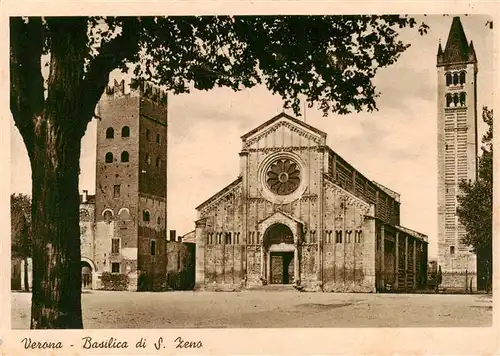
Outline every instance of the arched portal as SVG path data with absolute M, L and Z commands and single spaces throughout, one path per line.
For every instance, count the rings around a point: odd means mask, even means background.
M 86 261 L 81 261 L 81 273 L 82 289 L 92 289 L 92 273 L 93 271 L 91 265 Z
M 296 256 L 297 250 L 294 241 L 294 236 L 292 231 L 287 225 L 280 223 L 276 223 L 266 229 L 263 240 L 263 246 L 266 257 L 265 259 L 267 267 L 266 270 L 266 280 L 271 284 L 294 284 L 297 273 L 297 260 Z

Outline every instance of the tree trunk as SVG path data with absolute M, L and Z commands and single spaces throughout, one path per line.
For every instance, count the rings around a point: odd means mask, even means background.
M 29 281 L 28 266 L 28 257 L 25 257 L 24 260 L 24 282 L 25 280 L 24 287 L 25 291 L 28 292 L 30 291 Z
M 138 50 L 139 21 L 135 18 L 123 18 L 122 34 L 101 46 L 99 56 L 89 59 L 88 17 L 74 17 L 32 18 L 10 17 L 10 102 L 12 115 L 24 141 L 31 162 L 32 178 L 32 292 L 31 329 L 82 328 L 79 209 L 78 181 L 81 140 L 94 113 L 94 109 L 108 82 L 110 72 L 121 65 L 127 55 L 133 56 Z M 41 68 L 41 58 L 45 49 L 50 53 L 50 69 L 45 88 Z M 89 67 L 85 71 L 86 61 Z
M 37 135 L 41 141 L 36 144 L 31 156 L 32 177 L 33 221 L 33 272 L 31 329 L 48 328 L 82 328 L 81 299 L 80 244 L 78 212 L 79 208 L 78 178 L 81 141 L 62 128 L 61 125 L 54 125 L 51 120 L 44 120 Z

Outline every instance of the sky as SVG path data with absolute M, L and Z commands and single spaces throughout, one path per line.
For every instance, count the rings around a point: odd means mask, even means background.
M 323 116 L 317 108 L 308 109 L 301 119 L 327 133 L 327 144 L 368 178 L 376 181 L 401 194 L 401 225 L 429 235 L 429 258 L 437 257 L 437 85 L 436 56 L 439 40 L 445 45 L 452 20 L 452 16 L 417 16 L 418 22 L 423 21 L 431 27 L 428 34 L 420 37 L 416 29 L 402 29 L 400 39 L 412 45 L 401 56 L 397 63 L 378 72 L 374 82 L 381 95 L 377 102 L 378 112 Z M 241 149 L 241 136 L 282 111 L 283 102 L 280 97 L 274 96 L 262 86 L 235 93 L 228 89 L 216 89 L 207 92 L 193 91 L 189 94 L 169 95 L 168 190 L 168 214 L 167 229 L 175 229 L 180 236 L 194 229 L 194 222 L 197 218 L 195 207 L 234 180 L 239 174 L 239 153 Z M 493 31 L 485 26 L 488 16 L 460 16 L 467 38 L 473 41 L 478 61 L 478 104 L 479 144 L 485 128 L 480 116 L 482 106 L 493 106 L 494 80 Z M 21 136 L 11 120 L 11 192 L 31 194 L 31 172 L 28 157 Z M 82 145 L 81 162 L 80 191 L 86 189 L 93 195 L 95 191 L 95 163 L 96 121 L 89 123 Z

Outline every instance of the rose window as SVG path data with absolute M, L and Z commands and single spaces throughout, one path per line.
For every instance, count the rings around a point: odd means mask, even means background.
M 296 190 L 299 186 L 300 182 L 300 171 L 298 165 L 290 159 L 279 159 L 270 166 L 266 175 L 266 181 L 268 186 L 271 191 L 278 195 L 286 195 L 290 194 Z

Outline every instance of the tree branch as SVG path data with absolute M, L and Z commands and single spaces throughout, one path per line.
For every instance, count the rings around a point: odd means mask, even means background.
M 102 44 L 98 55 L 91 60 L 83 85 L 82 95 L 84 95 L 81 116 L 84 120 L 85 127 L 92 118 L 94 113 L 95 108 L 109 81 L 109 76 L 112 71 L 125 64 L 126 60 L 130 60 L 137 56 L 139 50 L 140 28 L 140 23 L 139 18 L 127 17 L 122 19 L 122 32 L 116 37 L 108 42 Z
M 18 128 L 24 140 L 29 155 L 33 151 L 34 139 L 34 126 L 35 118 L 41 115 L 44 107 L 44 92 L 43 77 L 41 71 L 41 57 L 43 49 L 44 39 L 43 27 L 41 18 L 30 18 L 26 20 L 20 17 L 12 17 L 10 20 L 10 105 L 15 124 Z

